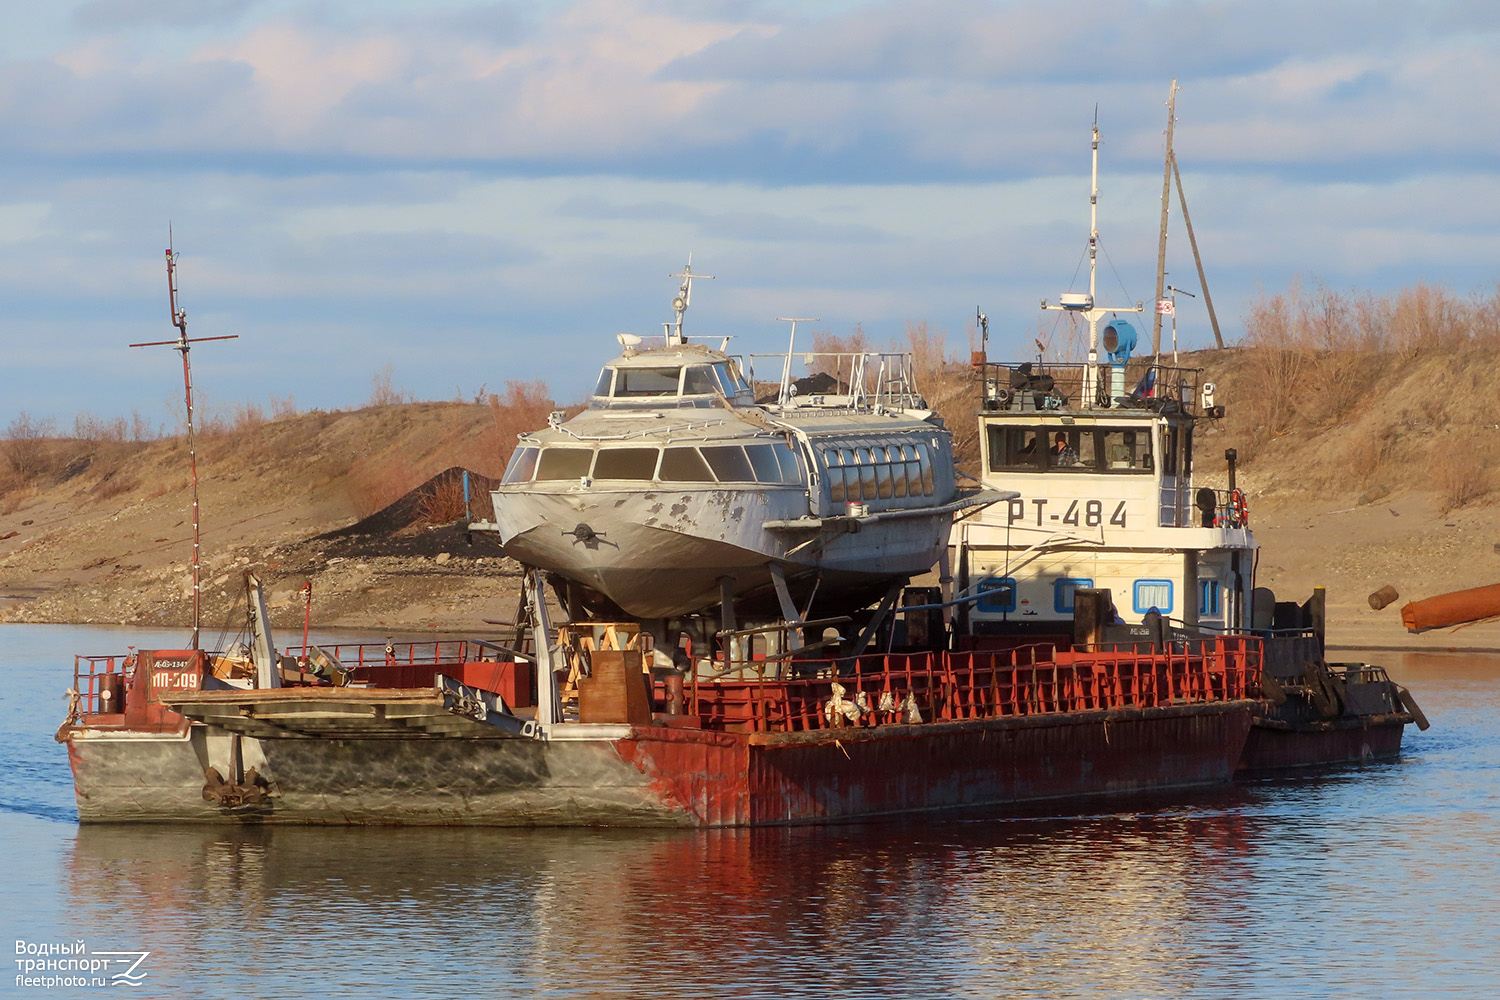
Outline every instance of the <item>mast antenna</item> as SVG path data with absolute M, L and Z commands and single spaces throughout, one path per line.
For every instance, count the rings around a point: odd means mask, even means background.
M 1175 98 L 1179 88 L 1174 77 L 1169 90 L 1165 152 L 1158 253 L 1152 347 L 1154 357 L 1159 355 L 1163 316 L 1162 309 L 1165 275 L 1169 210 L 1174 157 L 1173 144 L 1175 117 Z
M 1133 306 L 1105 306 L 1097 304 L 1096 295 L 1098 236 L 1097 209 L 1099 196 L 1098 169 L 1100 134 L 1097 121 L 1098 107 L 1096 103 L 1091 142 L 1090 234 L 1088 245 L 1089 269 L 1089 291 L 1085 293 L 1064 292 L 1056 304 L 1051 304 L 1044 298 L 1041 303 L 1042 309 L 1067 311 L 1081 314 L 1089 328 L 1088 357 L 1084 372 L 1083 396 L 1090 406 L 1098 396 L 1098 322 L 1106 315 L 1117 312 L 1144 312 L 1143 303 L 1138 302 Z
M 715 276 L 711 275 L 695 274 L 692 270 L 691 265 L 692 253 L 682 272 L 668 275 L 682 279 L 678 295 L 673 299 L 674 321 L 665 324 L 666 341 L 669 347 L 685 343 L 682 332 L 683 316 L 690 305 L 693 279 L 700 278 L 712 280 Z
M 200 532 L 199 501 L 194 436 L 194 411 L 189 358 L 190 344 L 203 341 L 237 339 L 237 335 L 196 338 L 187 338 L 186 311 L 178 306 L 177 264 L 171 228 L 169 223 L 169 246 L 165 252 L 169 293 L 169 305 L 172 324 L 179 332 L 175 340 L 129 344 L 132 348 L 150 346 L 170 346 L 179 351 L 182 357 L 185 393 L 187 441 L 191 470 L 193 543 L 192 560 L 192 594 L 193 616 L 192 649 L 200 649 L 201 613 L 200 567 Z

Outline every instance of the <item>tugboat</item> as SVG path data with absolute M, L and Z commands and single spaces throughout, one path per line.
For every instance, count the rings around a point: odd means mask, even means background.
M 1016 489 L 1019 495 L 958 522 L 952 536 L 957 640 L 961 648 L 1009 648 L 1021 643 L 1050 643 L 1059 648 L 1182 650 L 1215 636 L 1254 635 L 1263 640 L 1265 701 L 1256 716 L 1241 766 L 1250 771 L 1396 757 L 1406 722 L 1427 726 L 1413 700 L 1376 665 L 1326 663 L 1322 589 L 1304 604 L 1278 602 L 1270 590 L 1254 586 L 1256 543 L 1250 528 L 1248 498 L 1237 482 L 1235 450 L 1226 450 L 1227 488 L 1194 487 L 1195 431 L 1199 421 L 1223 416 L 1214 383 L 1202 380 L 1203 370 L 1164 364 L 1158 355 L 1139 356 L 1136 327 L 1124 314 L 1143 312 L 1143 305 L 1105 306 L 1096 299 L 1099 130 L 1094 124 L 1088 292 L 1067 292 L 1042 308 L 1075 314 L 1088 325 L 1088 352 L 1085 362 L 992 363 L 981 350 L 974 358 L 983 483 Z M 982 343 L 988 340 L 987 320 L 979 314 Z

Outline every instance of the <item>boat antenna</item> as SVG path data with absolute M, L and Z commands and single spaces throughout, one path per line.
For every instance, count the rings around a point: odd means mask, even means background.
M 800 322 L 808 323 L 821 321 L 816 318 L 800 318 L 778 317 L 776 321 L 781 322 L 789 322 L 791 326 L 788 351 L 784 361 L 779 397 L 779 404 L 783 411 L 789 402 L 791 392 L 790 373 L 792 358 L 794 352 L 796 324 Z
M 1164 305 L 1163 295 L 1166 272 L 1166 256 L 1173 159 L 1173 139 L 1175 119 L 1175 98 L 1179 88 L 1174 77 L 1169 90 L 1163 182 L 1156 282 L 1152 345 L 1153 357 L 1159 357 Z
M 690 305 L 692 283 L 695 278 L 702 278 L 711 280 L 716 276 L 710 275 L 694 274 L 691 267 L 691 253 L 682 272 L 669 275 L 671 277 L 678 277 L 682 279 L 678 294 L 673 300 L 674 320 L 670 323 L 664 324 L 668 346 L 683 345 L 682 323 L 684 315 Z
M 129 344 L 132 348 L 150 346 L 170 346 L 179 351 L 182 357 L 185 392 L 187 441 L 191 470 L 193 547 L 192 556 L 192 594 L 193 616 L 192 649 L 200 649 L 201 614 L 200 589 L 200 529 L 198 483 L 194 442 L 193 403 L 189 356 L 191 343 L 215 340 L 237 339 L 237 335 L 196 338 L 187 338 L 186 310 L 179 308 L 176 270 L 177 260 L 173 247 L 172 231 L 169 223 L 169 246 L 165 251 L 169 293 L 169 304 L 172 322 L 178 331 L 177 340 Z
M 1043 310 L 1062 310 L 1080 313 L 1089 325 L 1089 350 L 1084 375 L 1083 397 L 1090 401 L 1095 400 L 1098 374 L 1098 322 L 1104 316 L 1118 312 L 1144 312 L 1143 303 L 1138 302 L 1133 306 L 1099 306 L 1096 302 L 1097 258 L 1099 246 L 1097 212 L 1099 194 L 1098 183 L 1098 170 L 1100 135 L 1098 124 L 1098 107 L 1096 103 L 1091 142 L 1091 156 L 1090 233 L 1087 251 L 1089 260 L 1089 289 L 1087 294 L 1064 293 L 1057 304 L 1050 304 L 1044 299 L 1041 304 Z

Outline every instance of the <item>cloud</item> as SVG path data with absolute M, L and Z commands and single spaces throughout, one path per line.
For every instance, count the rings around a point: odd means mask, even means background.
M 73 19 L 80 28 L 93 31 L 108 31 L 145 27 L 198 27 L 230 24 L 240 19 L 245 13 L 258 4 L 261 0 L 91 0 L 74 10 Z
M 0 125 L 12 150 L 26 155 L 152 157 L 168 152 L 209 162 L 347 164 L 477 167 L 537 174 L 606 172 L 648 177 L 736 177 L 778 184 L 833 180 L 861 182 L 1047 176 L 1075 162 L 1072 141 L 1099 105 L 1109 156 L 1132 169 L 1160 159 L 1167 76 L 1182 79 L 1180 142 L 1204 165 L 1403 173 L 1445 158 L 1468 165 L 1489 154 L 1483 137 L 1500 127 L 1500 107 L 1479 97 L 1500 87 L 1499 10 L 1464 4 L 1333 3 L 1068 0 L 995 4 L 974 0 L 865 4 L 817 18 L 723 5 L 705 11 L 647 0 L 584 0 L 525 16 L 509 5 L 447 12 L 422 19 L 410 13 L 311 17 L 278 7 L 183 50 L 104 35 L 0 72 Z

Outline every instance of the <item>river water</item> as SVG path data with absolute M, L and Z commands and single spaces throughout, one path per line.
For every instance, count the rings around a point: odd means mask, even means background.
M 63 715 L 73 653 L 181 644 L 183 633 L 0 624 L 0 924 L 4 942 L 86 944 L 90 953 L 147 951 L 133 995 L 187 997 L 451 997 L 466 994 L 541 997 L 1096 997 L 1100 998 L 1500 996 L 1500 655 L 1373 654 L 1413 690 L 1434 726 L 1425 734 L 1408 727 L 1402 760 L 1164 799 L 1097 802 L 1072 815 L 1054 806 L 1015 813 L 783 830 L 683 832 L 78 827 L 64 750 L 51 737 Z M 0 991 L 39 996 L 98 995 L 98 988 L 13 985 L 7 971 Z

